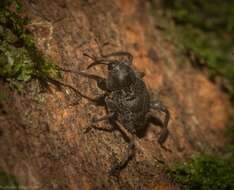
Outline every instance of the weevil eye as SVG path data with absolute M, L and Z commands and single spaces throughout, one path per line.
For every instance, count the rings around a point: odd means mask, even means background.
M 108 69 L 109 71 L 113 70 L 114 66 L 113 63 L 109 63 L 111 64 L 108 64 Z
M 128 65 L 129 66 L 130 65 L 128 61 L 122 61 L 122 64 Z

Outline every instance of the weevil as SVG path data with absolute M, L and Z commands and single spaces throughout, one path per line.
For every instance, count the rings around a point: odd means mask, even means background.
M 112 166 L 109 172 L 112 176 L 125 167 L 134 154 L 135 144 L 135 137 L 140 135 L 140 131 L 145 129 L 154 117 L 152 111 L 155 110 L 160 111 L 165 113 L 164 121 L 162 123 L 162 130 L 158 139 L 158 143 L 165 148 L 163 145 L 167 138 L 169 133 L 167 126 L 170 118 L 170 114 L 167 108 L 159 101 L 152 101 L 149 93 L 143 80 L 144 73 L 139 73 L 132 68 L 133 56 L 128 52 L 121 51 L 103 55 L 98 58 L 85 54 L 84 55 L 92 59 L 92 63 L 86 68 L 89 69 L 98 65 L 103 65 L 107 66 L 108 73 L 106 78 L 84 72 L 74 71 L 66 69 L 60 69 L 67 72 L 72 72 L 96 81 L 98 87 L 106 93 L 98 97 L 94 98 L 84 97 L 95 102 L 99 105 L 105 106 L 107 111 L 107 115 L 97 118 L 93 117 L 90 127 L 87 128 L 86 132 L 93 128 L 97 123 L 108 119 L 112 125 L 116 127 L 120 123 L 131 135 L 131 137 L 128 136 L 128 147 L 122 159 L 117 163 Z M 121 60 L 118 57 L 126 58 Z

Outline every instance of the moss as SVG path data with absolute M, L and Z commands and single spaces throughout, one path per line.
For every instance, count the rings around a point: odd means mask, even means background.
M 0 171 L 0 189 L 6 190 L 9 189 L 16 190 L 20 190 L 20 188 L 14 176 L 8 174 L 2 171 Z
M 15 0 L 6 0 L 0 2 L 0 68 L 1 66 L 0 74 L 0 78 L 4 81 L 9 82 L 10 86 L 15 88 L 21 90 L 27 82 L 35 78 L 37 79 L 46 81 L 48 77 L 54 78 L 59 76 L 56 66 L 52 61 L 47 58 L 37 49 L 32 37 L 25 27 L 30 21 L 26 18 L 19 17 L 17 13 L 21 10 L 21 5 Z M 10 10 L 9 7 L 15 4 L 15 11 Z
M 204 154 L 194 155 L 189 162 L 185 163 L 181 163 L 175 164 L 169 167 L 168 167 L 167 171 L 171 179 L 176 182 L 186 187 L 186 189 L 207 190 L 228 190 L 234 189 L 234 147 L 234 120 L 232 120 L 226 130 L 226 137 L 227 143 L 222 154 L 218 155 L 219 154 Z
M 234 42 L 234 2 L 222 0 L 192 0 L 188 1 L 184 0 L 169 0 L 167 1 L 162 1 L 161 5 L 154 3 L 152 7 L 153 16 L 156 16 L 157 25 L 167 34 L 167 38 L 177 46 L 179 56 L 183 55 L 189 57 L 194 65 L 201 69 L 206 69 L 209 73 L 211 79 L 219 78 L 221 85 L 230 96 L 234 104 Z M 213 155 L 204 154 L 194 155 L 189 162 L 173 165 L 168 168 L 168 173 L 173 180 L 183 185 L 185 189 L 208 190 L 225 190 L 234 189 L 234 141 L 234 125 L 232 121 L 227 129 L 228 139 L 224 155 L 212 154 Z
M 234 189 L 234 172 L 233 174 L 234 168 L 234 160 L 232 155 L 227 157 L 221 156 L 205 155 L 201 155 L 193 156 L 190 162 L 188 163 L 175 165 L 168 170 L 169 175 L 178 183 L 183 184 L 187 189 L 206 190 L 225 190 Z
M 167 1 L 163 1 L 163 6 L 159 7 L 153 5 L 152 8 L 154 15 L 158 21 L 160 17 L 167 21 L 160 25 L 171 35 L 170 39 L 174 41 L 182 53 L 196 58 L 195 63 L 203 68 L 208 68 L 211 79 L 221 77 L 221 82 L 222 86 L 230 95 L 234 101 L 234 45 L 234 2 L 219 0 L 209 0 L 205 1 L 199 0 L 193 0 L 189 1 L 181 0 L 169 0 Z M 169 19 L 172 22 L 168 22 Z
M 180 184 L 186 188 L 184 189 L 195 190 L 193 189 L 200 190 L 229 190 L 234 189 L 234 157 L 234 119 L 226 129 L 226 135 L 227 143 L 223 153 L 219 155 L 217 154 L 205 154 L 193 155 L 190 161 L 186 163 L 180 163 L 172 165 L 167 169 L 168 174 L 172 180 Z

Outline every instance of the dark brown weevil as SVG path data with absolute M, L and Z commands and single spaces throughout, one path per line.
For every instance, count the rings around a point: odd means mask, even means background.
M 105 78 L 95 75 L 82 72 L 65 69 L 59 69 L 63 71 L 75 73 L 94 80 L 96 81 L 99 88 L 105 92 L 103 95 L 96 98 L 90 98 L 81 94 L 83 96 L 88 99 L 97 103 L 98 105 L 105 106 L 107 111 L 107 115 L 97 118 L 92 118 L 92 124 L 87 128 L 86 132 L 92 128 L 96 128 L 94 124 L 108 119 L 114 128 L 120 124 L 131 134 L 131 138 L 127 136 L 128 146 L 127 150 L 121 161 L 116 164 L 114 164 L 110 170 L 111 175 L 115 174 L 125 167 L 132 156 L 133 156 L 135 147 L 135 137 L 139 136 L 140 132 L 147 128 L 148 124 L 154 120 L 154 118 L 152 111 L 157 110 L 165 113 L 164 121 L 162 124 L 162 130 L 157 142 L 164 148 L 163 144 L 167 139 L 169 132 L 167 128 L 170 117 L 170 114 L 167 108 L 159 101 L 151 101 L 149 93 L 143 80 L 144 74 L 136 72 L 135 70 L 131 68 L 133 57 L 130 53 L 121 51 L 102 56 L 98 58 L 85 54 L 84 55 L 92 59 L 93 61 L 86 69 L 99 65 L 106 65 L 108 70 L 108 76 Z M 115 59 L 122 57 L 126 59 L 124 60 Z

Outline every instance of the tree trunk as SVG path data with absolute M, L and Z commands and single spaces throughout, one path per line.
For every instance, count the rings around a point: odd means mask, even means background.
M 39 48 L 57 64 L 64 68 L 71 68 L 75 70 L 85 70 L 91 60 L 82 54 L 85 52 L 96 56 L 100 55 L 100 48 L 105 54 L 121 50 L 130 52 L 134 57 L 133 66 L 137 71 L 146 72 L 144 79 L 153 99 L 159 99 L 168 107 L 171 114 L 169 125 L 170 134 L 164 146 L 172 151 L 166 151 L 159 146 L 157 140 L 161 131 L 160 127 L 150 126 L 145 136 L 136 140 L 136 149 L 135 156 L 120 173 L 119 177 L 112 177 L 107 174 L 113 162 L 121 159 L 127 147 L 126 143 L 118 131 L 108 132 L 97 130 L 84 133 L 92 117 L 105 115 L 105 109 L 96 106 L 87 100 L 76 96 L 68 89 L 58 89 L 51 85 L 49 91 L 40 94 L 37 81 L 29 84 L 26 91 L 20 94 L 9 90 L 6 84 L 1 84 L 1 88 L 9 95 L 8 99 L 1 104 L 0 123 L 1 134 L 0 139 L 0 168 L 16 176 L 21 186 L 27 189 L 70 189 L 74 190 L 101 189 L 178 189 L 178 187 L 167 179 L 164 169 L 166 165 L 188 158 L 192 153 L 217 151 L 221 148 L 224 142 L 223 132 L 228 120 L 230 107 L 228 99 L 215 84 L 211 83 L 204 74 L 192 68 L 188 60 L 177 56 L 175 47 L 170 42 L 166 40 L 164 32 L 154 27 L 155 20 L 150 16 L 149 2 L 142 0 L 98 0 L 56 0 L 52 1 L 44 0 L 23 0 L 23 6 L 26 15 L 33 20 L 29 27 L 35 37 Z M 83 77 L 65 73 L 63 76 L 62 81 L 75 87 L 84 94 L 94 97 L 103 93 L 97 87 L 95 82 Z M 101 66 L 89 71 L 105 77 L 105 68 Z M 110 127 L 109 122 L 102 122 L 96 126 L 106 128 Z M 155 116 L 162 119 L 163 115 L 155 112 Z M 69 106 L 75 101 L 79 101 L 77 105 Z M 109 45 L 104 46 L 108 41 Z

